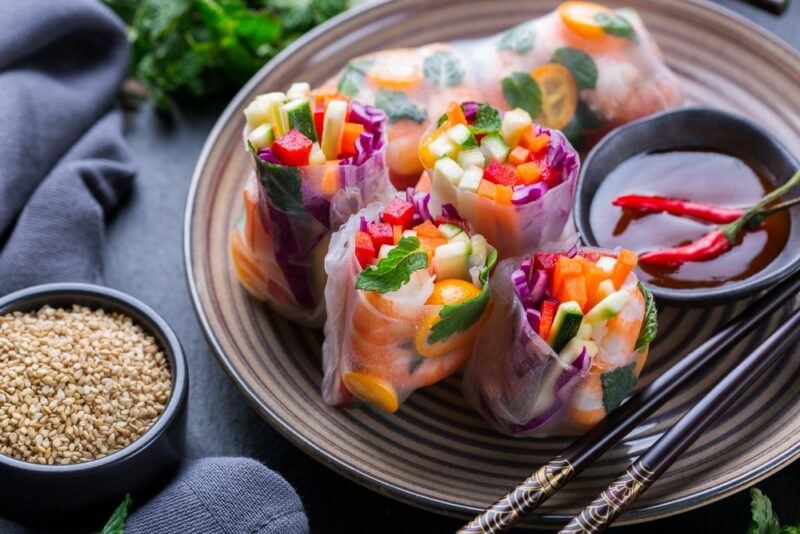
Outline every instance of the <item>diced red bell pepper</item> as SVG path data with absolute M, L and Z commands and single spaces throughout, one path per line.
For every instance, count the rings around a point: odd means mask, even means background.
M 375 251 L 379 251 L 382 245 L 394 245 L 394 235 L 392 227 L 390 224 L 384 222 L 382 223 L 369 223 L 367 227 L 367 232 L 372 242 Z
M 385 223 L 392 225 L 398 225 L 403 227 L 403 229 L 407 229 L 411 227 L 413 216 L 413 207 L 412 203 L 400 197 L 395 197 L 386 208 L 382 215 L 381 220 Z
M 532 160 L 539 166 L 541 173 L 540 177 L 542 182 L 544 182 L 549 188 L 553 188 L 561 183 L 562 178 L 560 169 L 553 168 L 549 163 L 543 154 Z
M 284 135 L 275 140 L 272 146 L 273 153 L 282 164 L 289 166 L 298 166 L 307 165 L 309 160 L 309 155 L 312 148 L 312 141 L 307 137 L 297 130 L 293 128 Z
M 549 276 L 552 276 L 554 270 L 558 260 L 558 257 L 562 254 L 556 253 L 536 253 L 534 256 L 534 270 L 545 270 Z
M 509 186 L 515 185 L 516 181 L 516 173 L 513 169 L 502 164 L 495 160 L 494 159 L 484 170 L 484 178 L 498 185 Z
M 540 313 L 539 336 L 546 340 L 548 336 L 554 320 L 557 309 L 557 304 L 554 300 L 547 299 L 542 304 Z
M 588 260 L 592 263 L 597 263 L 602 256 L 600 253 L 595 252 L 591 252 L 580 250 L 577 252 L 577 256 L 584 258 Z
M 355 238 L 355 255 L 362 269 L 366 267 L 375 256 L 375 248 L 372 239 L 368 233 L 361 231 L 357 231 Z
M 318 139 L 322 139 L 323 129 L 324 125 L 325 107 L 325 102 L 319 102 L 315 104 L 314 115 L 314 122 L 317 135 Z

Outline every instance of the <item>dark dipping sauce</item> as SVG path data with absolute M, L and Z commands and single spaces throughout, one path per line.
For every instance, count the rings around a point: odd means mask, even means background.
M 732 156 L 710 151 L 671 151 L 642 154 L 626 160 L 609 174 L 597 190 L 590 209 L 590 223 L 599 246 L 610 248 L 620 246 L 638 253 L 684 245 L 700 238 L 715 226 L 686 217 L 680 217 L 664 213 L 649 214 L 637 213 L 612 205 L 613 199 L 625 194 L 636 194 L 664 196 L 727 207 L 744 208 L 751 206 L 775 187 L 763 170 L 755 165 Z M 764 268 L 777 257 L 786 245 L 790 231 L 790 216 L 786 210 L 770 216 L 760 228 L 746 232 L 740 243 L 714 260 L 703 262 L 687 262 L 679 267 L 665 267 L 640 264 L 637 270 L 640 279 L 661 287 L 683 289 L 716 287 L 750 277 Z

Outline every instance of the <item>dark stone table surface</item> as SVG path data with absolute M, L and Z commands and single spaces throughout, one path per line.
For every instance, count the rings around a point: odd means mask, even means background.
M 459 521 L 405 505 L 361 487 L 318 463 L 283 438 L 248 405 L 216 360 L 206 342 L 192 306 L 185 278 L 182 243 L 182 227 L 185 201 L 192 172 L 204 142 L 226 102 L 223 98 L 199 110 L 176 108 L 168 119 L 157 115 L 149 105 L 143 105 L 130 117 L 128 137 L 138 159 L 139 171 L 133 196 L 110 223 L 106 252 L 106 275 L 109 286 L 128 292 L 150 304 L 164 316 L 179 335 L 189 359 L 190 383 L 188 437 L 190 457 L 247 455 L 256 458 L 283 475 L 296 488 L 304 502 L 314 532 L 449 532 L 461 525 Z M 749 498 L 746 490 L 700 509 L 647 524 L 617 529 L 622 532 L 723 532 L 745 532 L 749 518 Z M 800 464 L 794 464 L 757 485 L 770 496 L 784 521 L 793 520 L 800 510 Z M 800 48 L 800 0 L 794 0 L 782 17 L 776 17 L 737 0 L 720 0 L 722 4 L 768 28 L 795 46 Z

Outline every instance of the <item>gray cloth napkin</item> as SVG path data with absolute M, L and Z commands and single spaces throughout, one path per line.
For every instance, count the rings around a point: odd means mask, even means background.
M 107 8 L 95 0 L 0 0 L 0 295 L 39 283 L 63 281 L 102 282 L 102 251 L 106 218 L 118 207 L 131 188 L 135 168 L 122 132 L 122 115 L 112 106 L 127 69 L 129 47 L 122 22 Z M 130 533 L 307 533 L 308 525 L 299 497 L 281 477 L 255 461 L 238 458 L 217 458 L 186 462 L 172 482 L 148 503 L 138 503 L 125 528 Z M 25 530 L 0 519 L 0 532 Z

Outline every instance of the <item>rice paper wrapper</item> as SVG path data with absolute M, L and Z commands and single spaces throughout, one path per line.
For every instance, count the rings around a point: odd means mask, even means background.
M 326 278 L 323 264 L 331 234 L 353 214 L 371 202 L 389 199 L 395 192 L 388 179 L 384 145 L 359 165 L 330 163 L 297 167 L 274 165 L 253 156 L 255 172 L 248 177 L 243 193 L 244 211 L 231 236 L 231 254 L 238 278 L 251 294 L 285 317 L 306 326 L 319 327 L 325 322 L 325 307 L 323 296 Z
M 437 319 L 442 306 L 424 304 L 433 290 L 434 277 L 425 269 L 413 272 L 410 281 L 397 291 L 384 294 L 355 289 L 356 279 L 361 269 L 355 257 L 355 236 L 363 218 L 376 221 L 385 204 L 372 204 L 353 217 L 332 236 L 328 253 L 325 259 L 325 270 L 328 276 L 325 292 L 327 317 L 324 328 L 325 338 L 322 349 L 324 377 L 322 387 L 323 398 L 326 403 L 337 406 L 348 406 L 360 400 L 377 405 L 367 397 L 373 395 L 384 396 L 387 391 L 396 407 L 417 389 L 431 385 L 461 369 L 472 353 L 475 336 L 488 316 L 489 300 L 482 317 L 466 331 L 455 334 L 443 342 L 450 348 L 439 355 L 422 357 L 417 350 L 421 332 Z M 348 374 L 363 378 L 373 390 L 362 396 L 355 395 L 344 385 Z M 473 277 L 477 278 L 478 268 L 474 268 Z
M 565 136 L 559 131 L 536 125 L 537 134 L 544 133 L 549 135 L 551 140 L 546 156 L 550 166 L 561 171 L 562 182 L 544 193 L 540 198 L 524 204 L 514 205 L 504 205 L 470 191 L 458 188 L 431 169 L 426 169 L 432 181 L 432 190 L 439 203 L 453 205 L 461 216 L 498 249 L 500 258 L 509 258 L 527 253 L 546 243 L 554 242 L 560 238 L 569 219 L 580 171 L 580 157 Z
M 543 437 L 555 435 L 576 435 L 595 425 L 622 402 L 634 386 L 645 362 L 648 346 L 639 349 L 635 347 L 645 315 L 645 305 L 638 288 L 635 274 L 630 274 L 621 288 L 633 295 L 618 315 L 619 319 L 610 327 L 596 327 L 593 339 L 599 347 L 599 353 L 593 358 L 583 354 L 570 364 L 560 359 L 547 342 L 531 327 L 510 278 L 512 272 L 520 266 L 523 258 L 510 258 L 499 263 L 491 280 L 494 306 L 492 314 L 476 340 L 474 355 L 465 368 L 462 389 L 466 398 L 491 426 L 501 432 L 517 437 Z M 583 250 L 614 254 L 609 250 L 584 248 Z
M 404 186 L 414 184 L 423 168 L 415 152 L 424 131 L 444 113 L 449 102 L 472 100 L 487 103 L 501 110 L 514 108 L 504 99 L 502 80 L 517 72 L 527 73 L 540 66 L 550 63 L 560 63 L 570 68 L 577 82 L 579 101 L 574 113 L 567 124 L 548 124 L 534 114 L 534 119 L 548 127 L 563 129 L 576 147 L 581 148 L 597 140 L 605 132 L 621 124 L 682 104 L 685 95 L 680 80 L 665 64 L 659 47 L 636 12 L 630 8 L 615 11 L 633 27 L 633 38 L 588 39 L 572 32 L 556 11 L 518 25 L 496 35 L 484 38 L 432 44 L 419 47 L 384 50 L 356 58 L 325 84 L 338 87 L 340 92 L 381 108 L 389 115 L 387 160 L 393 181 Z

